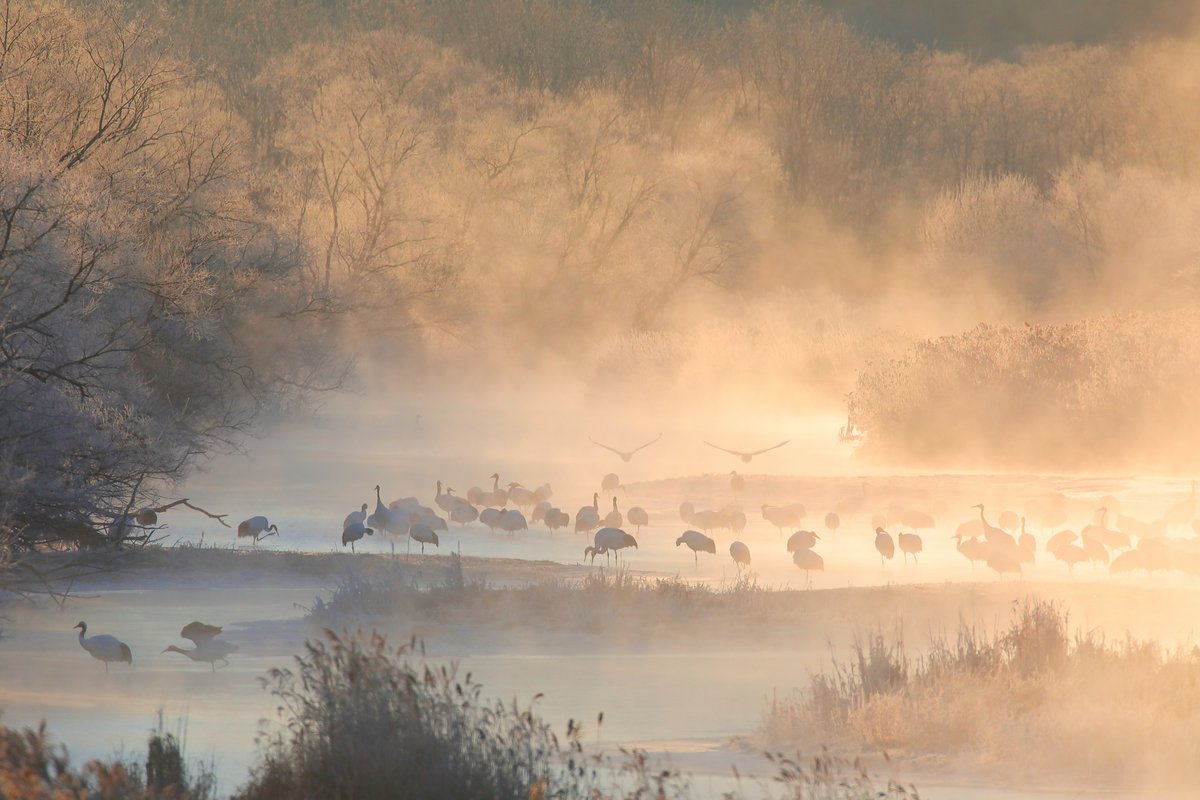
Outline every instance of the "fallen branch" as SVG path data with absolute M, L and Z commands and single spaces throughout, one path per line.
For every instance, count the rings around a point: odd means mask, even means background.
M 184 505 L 189 508 L 203 514 L 212 519 L 214 519 L 227 528 L 232 528 L 229 524 L 224 521 L 227 514 L 214 514 L 200 507 L 190 503 L 189 499 L 183 498 L 152 509 L 156 513 L 162 513 L 169 509 L 179 505 Z

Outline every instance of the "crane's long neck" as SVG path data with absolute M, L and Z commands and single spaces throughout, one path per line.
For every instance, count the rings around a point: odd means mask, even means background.
M 442 483 L 439 479 L 437 482 L 437 489 L 435 497 L 440 498 L 442 495 Z
M 499 477 L 497 473 L 495 476 L 494 474 L 494 479 L 493 492 L 494 492 L 498 491 L 498 485 Z
M 594 493 L 594 499 L 593 506 L 594 510 L 598 513 L 598 493 Z
M 981 521 L 987 528 L 987 523 L 984 514 L 984 507 L 980 504 L 980 511 Z

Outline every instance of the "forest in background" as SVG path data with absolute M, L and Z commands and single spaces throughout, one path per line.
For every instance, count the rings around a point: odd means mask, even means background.
M 957 454 L 992 465 L 1098 469 L 1154 459 L 1194 423 L 1199 381 L 1191 318 L 1200 270 L 1200 49 L 1192 3 L 1000 3 L 742 2 L 514 0 L 303 2 L 220 0 L 72 3 L 61 0 L 7 0 L 0 5 L 0 456 L 5 488 L 0 505 L 11 540 L 84 542 L 98 519 L 118 519 L 182 477 L 202 454 L 231 448 L 255 421 L 343 383 L 357 365 L 390 364 L 407 378 L 518 381 L 564 373 L 601 393 L 644 384 L 683 399 L 712 382 L 759 384 L 771 404 L 844 399 L 865 435 L 862 452 L 893 461 L 952 463 Z M 1100 373 L 1136 363 L 1139 393 L 1176 402 L 1135 406 Z M 1006 430 L 961 397 L 981 393 L 1017 421 Z M 1102 420 L 1115 445 L 1083 452 L 1078 442 Z M 1069 348 L 1012 343 L 1026 323 Z M 1054 366 L 1065 351 L 1098 366 L 1064 377 Z M 1029 385 L 1051 371 L 1068 385 Z M 1171 446 L 1172 468 L 1195 458 Z M 1152 408 L 1152 424 L 1120 425 Z M 1136 348 L 1180 357 L 1146 361 Z

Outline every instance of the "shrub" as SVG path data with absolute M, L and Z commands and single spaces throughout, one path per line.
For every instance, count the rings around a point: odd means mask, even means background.
M 1147 466 L 1196 467 L 1196 454 L 1189 437 L 1178 434 L 1194 425 L 1200 382 L 1200 312 L 1179 312 L 1112 316 L 1084 322 L 1016 328 L 982 325 L 964 333 L 913 344 L 901 359 L 870 365 L 861 372 L 848 404 L 855 424 L 866 432 L 862 451 L 874 456 L 932 464 L 979 465 L 1067 470 Z
M 1111 786 L 1149 780 L 1156 785 L 1195 786 L 1200 776 L 1189 745 L 1200 730 L 1200 650 L 1191 647 L 1165 653 L 1155 642 L 1122 641 L 1112 644 L 1094 632 L 1070 634 L 1067 611 L 1049 601 L 1026 601 L 1016 605 L 1009 627 L 990 636 L 962 624 L 953 643 L 939 637 L 914 661 L 905 656 L 902 639 L 873 636 L 865 646 L 857 641 L 850 662 L 835 661 L 832 670 L 811 676 L 808 686 L 788 698 L 774 698 L 766 713 L 762 734 L 774 744 L 810 746 L 820 742 L 899 748 L 913 757 L 933 755 L 1002 766 L 1010 777 L 1015 769 L 1080 781 L 1101 781 Z
M 178 737 L 163 730 L 160 717 L 159 727 L 149 736 L 144 782 L 135 764 L 91 760 L 81 769 L 72 768 L 67 747 L 52 743 L 44 722 L 36 730 L 29 728 L 20 731 L 0 726 L 0 797 L 27 800 L 208 800 L 213 797 L 215 782 L 211 769 L 201 766 L 194 771 L 186 763 Z

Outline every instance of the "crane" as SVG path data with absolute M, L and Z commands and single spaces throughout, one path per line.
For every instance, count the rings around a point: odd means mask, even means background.
M 617 455 L 625 462 L 630 462 L 635 454 L 641 450 L 658 442 L 662 437 L 663 433 L 661 432 L 657 437 L 629 451 L 623 451 L 601 443 L 588 436 L 590 442 Z
M 105 663 L 106 674 L 109 670 L 108 663 L 113 662 L 124 662 L 132 666 L 132 655 L 129 646 L 112 635 L 100 634 L 86 637 L 87 625 L 86 621 L 80 621 L 74 628 L 79 629 L 78 639 L 80 644 L 92 657 Z
M 704 552 L 715 554 L 716 550 L 715 541 L 711 538 L 700 532 L 695 530 L 686 530 L 676 541 L 676 546 L 685 545 L 689 547 L 694 553 L 695 564 L 698 569 L 698 552 Z
M 343 529 L 342 536 L 342 542 L 343 546 L 350 545 L 354 553 L 354 542 L 360 540 L 366 535 L 373 535 L 375 529 L 367 527 L 363 522 L 355 522 Z
M 181 637 L 192 641 L 196 646 L 189 651 L 171 644 L 161 652 L 177 652 L 196 662 L 209 663 L 215 674 L 217 660 L 223 662 L 222 666 L 228 666 L 227 656 L 238 650 L 238 646 L 216 637 L 224 630 L 219 626 L 208 625 L 199 621 L 194 621 L 184 626 L 180 633 Z
M 629 509 L 627 514 L 628 522 L 637 527 L 637 531 L 640 535 L 640 527 L 649 525 L 649 519 L 648 512 L 643 508 L 639 506 L 634 506 Z
M 777 444 L 757 451 L 747 452 L 732 450 L 712 443 L 705 440 L 704 443 L 709 446 L 727 453 L 733 455 L 740 457 L 743 462 L 749 463 L 753 457 L 782 447 L 788 444 L 791 440 L 784 440 Z
M 875 542 L 875 547 L 881 557 L 881 565 L 885 565 L 885 558 L 889 560 L 894 559 L 895 546 L 890 534 L 881 527 L 876 527 L 875 531 L 876 535 Z
M 743 567 L 749 568 L 751 561 L 751 556 L 750 551 L 747 545 L 740 541 L 735 541 L 730 544 L 729 552 L 737 567 L 739 575 Z
M 914 559 L 914 564 L 917 564 L 917 554 L 921 553 L 923 549 L 923 543 L 921 537 L 914 533 L 898 532 L 897 536 L 898 540 L 898 545 L 904 556 L 905 563 L 907 563 L 907 556 L 911 554 Z
M 252 538 L 256 544 L 260 539 L 273 534 L 278 534 L 278 530 L 276 525 L 269 523 L 267 517 L 263 516 L 254 516 L 239 523 L 237 533 L 237 538 Z
M 421 522 L 417 522 L 412 525 L 409 530 L 409 548 L 411 548 L 411 541 L 415 540 L 421 544 L 421 552 L 423 555 L 425 544 L 431 544 L 435 546 L 439 546 L 439 540 L 437 534 L 428 524 Z
M 638 548 L 638 543 L 633 536 L 618 528 L 603 527 L 594 534 L 594 546 L 586 547 L 584 553 L 585 558 L 590 555 L 593 564 L 596 555 L 605 554 L 607 559 L 610 554 L 619 557 L 619 550 L 629 547 Z

